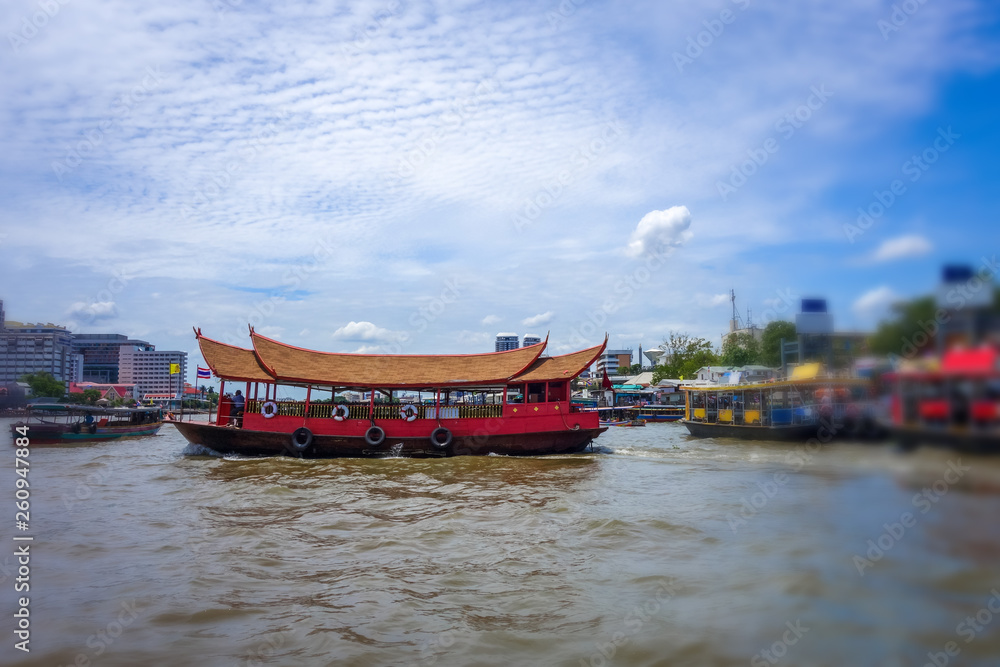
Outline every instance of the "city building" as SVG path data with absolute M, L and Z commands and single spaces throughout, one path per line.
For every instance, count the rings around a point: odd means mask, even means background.
M 599 377 L 606 371 L 608 375 L 614 375 L 619 373 L 619 368 L 623 369 L 622 372 L 627 372 L 632 363 L 632 349 L 622 349 L 614 350 L 606 349 L 596 362 L 596 372 Z
M 517 333 L 505 333 L 501 332 L 496 335 L 495 347 L 495 351 L 500 352 L 516 349 L 520 348 Z
M 541 337 L 535 334 L 527 334 L 527 333 L 523 335 L 523 339 L 522 346 L 525 347 L 541 343 L 542 341 Z
M 135 384 L 137 397 L 145 401 L 148 394 L 176 396 L 182 393 L 184 379 L 187 374 L 187 353 L 182 351 L 164 351 L 137 349 L 133 346 L 126 345 L 119 347 L 119 384 Z M 170 374 L 171 364 L 179 367 L 180 373 Z
M 82 379 L 76 374 L 82 367 L 82 362 L 72 348 L 72 334 L 64 327 L 50 323 L 44 324 L 23 323 L 6 319 L 2 300 L 0 300 L 0 383 L 13 382 L 28 374 L 43 372 L 50 373 L 55 379 L 67 384 Z
M 104 384 L 115 384 L 119 382 L 119 369 L 120 349 L 125 346 L 130 346 L 138 350 L 153 351 L 156 347 L 145 341 L 128 339 L 124 334 L 73 334 L 73 348 L 76 353 L 82 355 L 83 359 L 81 377 L 83 381 Z

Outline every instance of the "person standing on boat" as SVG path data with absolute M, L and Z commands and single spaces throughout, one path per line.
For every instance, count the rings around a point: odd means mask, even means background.
M 240 390 L 237 390 L 232 400 L 233 402 L 233 406 L 231 415 L 234 419 L 234 422 L 237 428 L 242 427 L 242 418 L 244 411 L 245 403 L 245 399 Z

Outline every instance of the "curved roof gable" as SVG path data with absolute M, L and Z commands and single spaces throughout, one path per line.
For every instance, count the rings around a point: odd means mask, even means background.
M 228 380 L 260 381 L 269 382 L 275 379 L 261 367 L 254 351 L 222 343 L 205 337 L 201 334 L 200 329 L 195 329 L 196 334 L 203 358 L 215 376 Z
M 603 352 L 607 344 L 607 337 L 601 345 L 561 356 L 540 358 L 529 368 L 511 379 L 512 382 L 538 382 L 573 379 L 597 360 Z

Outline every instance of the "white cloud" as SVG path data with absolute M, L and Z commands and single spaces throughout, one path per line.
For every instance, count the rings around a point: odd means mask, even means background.
M 115 301 L 106 301 L 102 302 L 94 302 L 90 303 L 78 302 L 71 305 L 69 311 L 69 316 L 78 320 L 85 322 L 93 322 L 113 319 L 118 316 L 118 309 Z
M 387 342 L 397 339 L 399 335 L 398 333 L 385 328 L 379 327 L 372 323 L 367 321 L 356 322 L 352 321 L 346 325 L 337 329 L 332 335 L 335 340 L 352 341 L 374 341 Z
M 884 262 L 909 257 L 917 257 L 927 254 L 933 250 L 933 246 L 930 241 L 920 235 L 908 235 L 885 240 L 874 253 L 872 259 L 877 262 Z
M 547 312 L 526 318 L 521 321 L 522 324 L 527 327 L 535 327 L 547 324 L 551 322 L 554 316 L 553 311 L 547 311 Z
M 688 230 L 691 224 L 691 214 L 686 206 L 675 206 L 665 210 L 655 210 L 648 213 L 641 219 L 631 237 L 628 247 L 628 254 L 634 257 L 660 252 L 680 246 L 692 236 Z
M 875 320 L 886 314 L 892 304 L 899 301 L 901 297 L 897 294 L 888 286 L 880 286 L 865 293 L 854 302 L 852 306 L 853 311 L 861 318 L 868 320 Z
M 495 315 L 488 315 L 481 320 L 481 325 L 487 326 L 498 323 L 503 319 Z

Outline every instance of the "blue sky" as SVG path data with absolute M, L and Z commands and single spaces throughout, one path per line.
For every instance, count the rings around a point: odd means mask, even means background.
M 0 292 L 10 319 L 55 321 L 84 332 L 113 331 L 153 341 L 161 349 L 197 350 L 190 329 L 244 345 L 247 322 L 266 335 L 321 350 L 460 353 L 490 350 L 497 331 L 550 333 L 553 352 L 597 344 L 607 330 L 613 346 L 655 346 L 672 329 L 719 340 L 729 318 L 729 289 L 758 322 L 793 315 L 799 296 L 827 296 L 840 329 L 871 329 L 893 301 L 931 291 L 944 261 L 978 263 L 998 248 L 996 168 L 1000 7 L 989 1 L 689 2 L 309 2 L 280 6 L 248 0 L 194 0 L 160 4 L 103 1 L 48 4 L 18 0 L 0 6 L 5 41 L 0 47 Z M 859 227 L 859 209 L 880 213 Z

